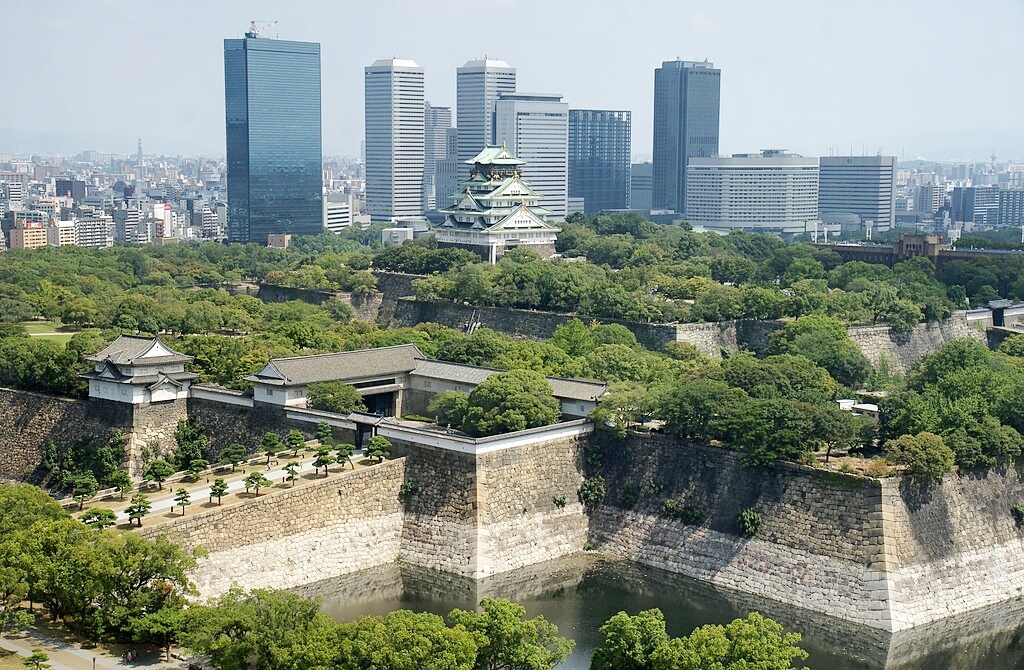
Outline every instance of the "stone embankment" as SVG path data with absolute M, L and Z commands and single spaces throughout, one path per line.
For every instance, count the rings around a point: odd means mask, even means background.
M 600 550 L 616 556 L 883 630 L 897 631 L 1020 596 L 1024 582 L 1024 536 L 1010 513 L 1011 506 L 1024 500 L 1024 482 L 1016 470 L 996 471 L 982 478 L 949 476 L 940 485 L 924 489 L 900 478 L 874 479 L 822 472 L 786 463 L 770 471 L 743 469 L 736 454 L 724 450 L 685 445 L 669 439 L 633 437 L 627 447 L 606 445 L 603 455 L 610 496 L 591 516 L 591 533 Z M 697 525 L 687 525 L 659 514 L 662 504 L 670 498 L 696 506 L 702 515 Z M 736 516 L 744 509 L 755 509 L 764 520 L 752 538 L 740 534 Z
M 213 509 L 182 518 L 170 525 L 140 529 L 140 535 L 152 537 L 163 533 L 189 550 L 200 547 L 208 553 L 192 576 L 201 594 L 205 596 L 217 595 L 236 585 L 243 588 L 288 588 L 392 562 L 399 556 L 402 533 L 402 507 L 398 495 L 405 474 L 405 459 L 399 459 L 302 487 L 262 495 L 243 505 Z
M 987 336 L 983 327 L 976 327 L 968 323 L 965 312 L 956 312 L 948 321 L 917 325 L 908 335 L 902 336 L 894 334 L 889 326 L 869 326 L 848 328 L 848 333 L 874 367 L 885 362 L 892 373 L 905 374 L 913 364 L 922 358 L 937 351 L 948 342 L 961 338 L 973 339 L 983 344 L 987 344 Z

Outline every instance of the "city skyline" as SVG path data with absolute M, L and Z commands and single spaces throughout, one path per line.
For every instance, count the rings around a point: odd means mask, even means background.
M 653 71 L 663 60 L 711 60 L 728 75 L 722 86 L 721 154 L 771 147 L 787 148 L 805 155 L 889 153 L 903 159 L 984 160 L 993 152 L 1001 158 L 1024 158 L 1024 134 L 1001 109 L 1012 110 L 1024 101 L 1024 82 L 1002 74 L 1015 57 L 1014 18 L 1024 18 L 1024 5 L 1006 0 L 976 8 L 950 2 L 827 8 L 808 2 L 666 9 L 651 2 L 632 5 L 630 13 L 581 12 L 578 2 L 543 8 L 539 2 L 524 0 L 514 8 L 525 17 L 543 10 L 546 21 L 530 23 L 530 32 L 493 30 L 461 32 L 453 47 L 438 49 L 436 35 L 452 27 L 444 21 L 456 4 L 427 7 L 397 2 L 366 6 L 323 7 L 299 3 L 284 8 L 267 2 L 223 7 L 185 2 L 147 29 L 114 29 L 128 5 L 123 2 L 12 7 L 8 14 L 11 53 L 26 53 L 24 65 L 8 72 L 9 90 L 39 90 L 50 81 L 72 105 L 9 105 L 0 110 L 0 152 L 70 152 L 86 149 L 131 153 L 140 135 L 151 153 L 224 155 L 219 52 L 223 37 L 241 37 L 252 18 L 278 19 L 268 36 L 323 44 L 324 154 L 356 156 L 363 133 L 361 71 L 367 62 L 394 55 L 415 59 L 426 71 L 426 96 L 434 105 L 455 107 L 455 69 L 467 61 L 485 56 L 507 61 L 518 70 L 520 91 L 559 91 L 571 108 L 622 109 L 633 112 L 633 158 L 648 159 L 652 141 Z M 942 94 L 958 80 L 999 92 L 994 114 L 982 114 L 971 100 Z M 953 25 L 958 48 L 954 53 L 942 47 Z M 117 86 L 96 86 L 97 79 L 112 77 Z M 77 64 L 80 73 L 69 77 L 67 63 Z

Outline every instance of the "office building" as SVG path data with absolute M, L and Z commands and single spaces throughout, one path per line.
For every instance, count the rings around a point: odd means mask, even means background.
M 351 194 L 329 194 L 324 201 L 324 228 L 331 233 L 339 234 L 353 225 L 353 199 Z
M 683 213 L 686 203 L 687 165 L 690 158 L 716 156 L 719 150 L 720 72 L 711 62 L 694 62 L 677 60 L 664 62 L 655 72 L 652 209 Z
M 494 263 L 509 250 L 520 247 L 532 250 L 544 257 L 549 257 L 555 253 L 555 242 L 560 229 L 549 222 L 551 213 L 539 204 L 541 198 L 523 178 L 524 161 L 516 157 L 504 146 L 488 146 L 471 160 L 469 179 L 460 186 L 461 197 L 454 206 L 441 212 L 446 218 L 436 229 L 436 239 L 438 247 L 457 247 L 471 250 L 490 263 Z
M 318 234 L 322 229 L 322 172 L 320 44 L 270 39 L 249 31 L 244 39 L 225 39 L 224 46 L 226 129 L 227 147 L 228 241 L 264 244 L 271 233 Z
M 930 215 L 936 212 L 944 206 L 946 198 L 946 189 L 944 185 L 932 183 L 919 185 L 915 191 L 914 202 L 915 211 L 926 213 Z
M 495 145 L 505 145 L 510 153 L 526 163 L 522 170 L 522 177 L 539 197 L 539 206 L 547 209 L 556 220 L 564 219 L 567 213 L 568 183 L 568 105 L 556 94 L 502 93 L 495 104 Z
M 870 220 L 875 231 L 885 231 L 895 227 L 895 170 L 896 156 L 831 156 L 819 158 L 819 216 L 824 223 L 839 223 L 852 233 L 865 228 Z
M 1024 226 L 1024 189 L 1020 188 L 1012 188 L 1010 189 L 1001 189 L 999 195 L 999 221 L 997 225 L 1019 227 Z
M 44 223 L 37 221 L 28 221 L 21 219 L 15 220 L 15 226 L 10 232 L 10 249 L 15 250 L 26 250 L 44 247 L 48 245 L 48 234 Z
M 469 61 L 457 70 L 457 96 L 456 123 L 458 135 L 458 150 L 457 155 L 459 168 L 458 179 L 460 183 L 466 181 L 469 171 L 469 163 L 485 146 L 500 143 L 495 137 L 493 132 L 495 104 L 500 94 L 514 93 L 516 89 L 516 70 L 503 61 L 486 59 Z
M 71 198 L 76 204 L 81 203 L 86 194 L 86 185 L 84 181 L 70 177 L 60 177 L 55 179 L 54 187 L 55 195 L 59 197 L 64 197 Z
M 589 214 L 605 210 L 626 209 L 629 205 L 631 145 L 631 113 L 627 111 L 593 110 L 569 110 L 569 143 L 568 192 L 570 198 L 583 198 L 585 213 Z
M 420 216 L 423 211 L 424 133 L 424 70 L 411 60 L 401 59 L 382 59 L 365 68 L 366 207 L 372 221 L 391 221 L 400 218 Z
M 427 211 L 437 209 L 437 163 L 447 158 L 447 143 L 448 131 L 452 130 L 452 115 L 450 107 L 435 107 L 426 101 L 424 109 L 424 156 L 423 179 L 423 210 Z
M 47 227 L 47 244 L 50 246 L 67 246 L 76 244 L 76 222 L 73 220 L 53 220 Z
M 954 187 L 951 195 L 952 216 L 954 221 L 973 223 L 979 226 L 992 226 L 999 225 L 1000 196 L 1000 188 L 993 186 L 988 186 L 972 187 Z
M 75 220 L 75 234 L 76 244 L 81 247 L 92 248 L 105 248 L 113 246 L 114 221 L 111 216 L 100 214 Z
M 629 208 L 637 211 L 650 212 L 652 208 L 652 194 L 653 164 L 649 162 L 633 163 L 630 167 L 630 197 Z
M 795 234 L 812 231 L 818 219 L 819 164 L 816 157 L 807 158 L 775 150 L 766 150 L 758 154 L 736 154 L 731 157 L 691 158 L 687 169 L 686 220 L 693 225 L 720 231 L 738 230 L 784 234 Z
M 460 169 L 458 158 L 457 139 L 458 133 L 456 128 L 449 128 L 446 133 L 446 154 L 444 158 L 436 163 L 435 172 L 435 183 L 436 205 L 438 210 L 450 208 L 454 201 L 452 196 L 458 189 L 460 183 L 459 179 Z

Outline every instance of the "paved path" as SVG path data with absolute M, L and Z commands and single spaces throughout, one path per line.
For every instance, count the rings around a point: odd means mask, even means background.
M 33 648 L 39 648 L 46 652 L 50 658 L 48 662 L 54 670 L 92 670 L 93 668 L 111 670 L 123 670 L 130 667 L 145 668 L 152 670 L 166 670 L 182 668 L 182 661 L 164 662 L 160 654 L 153 652 L 141 655 L 135 662 L 127 663 L 117 658 L 87 650 L 80 649 L 77 645 L 53 638 L 36 631 L 31 632 L 15 637 L 0 636 L 0 647 L 26 657 L 30 655 Z
M 178 483 L 174 483 L 165 483 L 164 491 L 160 493 L 166 497 L 152 501 L 151 515 L 167 512 L 173 507 L 178 508 L 172 495 L 166 495 L 174 490 Z M 261 472 L 276 485 L 281 483 L 286 474 L 283 467 L 274 467 L 268 472 L 263 465 L 248 465 L 250 472 Z M 209 499 L 210 486 L 189 490 L 192 504 L 204 502 Z M 308 460 L 301 462 L 300 467 L 296 471 L 298 475 L 314 472 L 313 459 L 307 456 Z M 235 493 L 245 490 L 244 479 L 228 482 L 228 493 Z M 117 521 L 124 521 L 128 519 L 126 508 L 130 501 L 125 500 L 125 508 L 117 512 Z M 281 457 L 276 460 L 279 466 L 292 461 L 290 457 Z M 342 465 L 337 463 L 332 467 L 332 471 L 337 471 Z

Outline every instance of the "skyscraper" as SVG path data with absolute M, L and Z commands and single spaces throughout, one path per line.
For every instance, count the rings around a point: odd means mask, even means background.
M 584 197 L 584 212 L 588 214 L 605 210 L 624 209 L 629 206 L 630 167 L 631 153 L 631 113 L 627 111 L 589 110 L 569 110 L 569 197 Z
M 401 59 L 382 59 L 365 68 L 366 208 L 373 221 L 386 221 L 423 215 L 424 132 L 424 70 L 411 60 Z
M 438 183 L 436 178 L 437 162 L 447 158 L 447 136 L 452 124 L 451 107 L 434 107 L 427 101 L 424 108 L 424 151 L 423 206 L 424 210 L 437 209 L 437 197 L 436 188 Z M 441 194 L 442 198 L 450 194 Z
M 457 157 L 458 153 L 457 128 L 448 128 L 446 132 L 446 152 L 444 158 L 437 161 L 435 176 L 435 193 L 437 209 L 441 210 L 451 207 L 453 203 L 452 195 L 459 189 L 460 183 L 458 178 L 460 165 Z
M 322 152 L 321 129 L 320 44 L 263 38 L 250 31 L 244 39 L 225 39 L 224 44 L 228 211 L 228 241 L 266 243 L 267 235 L 274 233 L 316 234 L 322 231 Z
M 655 72 L 652 208 L 656 210 L 669 210 L 683 214 L 686 201 L 686 167 L 690 158 L 716 156 L 719 149 L 720 71 L 707 61 L 695 62 L 677 60 L 664 62 Z
M 468 178 L 469 166 L 466 162 L 471 160 L 486 146 L 496 143 L 493 130 L 495 103 L 501 93 L 514 93 L 516 89 L 516 70 L 503 61 L 486 59 L 471 60 L 457 70 L 457 102 L 458 160 L 460 168 L 459 180 L 464 181 Z
M 495 104 L 495 145 L 505 144 L 509 152 L 527 163 L 522 170 L 522 177 L 531 184 L 534 192 L 540 197 L 539 206 L 548 210 L 555 221 L 566 217 L 568 193 L 568 104 L 561 102 L 561 96 L 556 94 L 536 94 L 502 93 Z
M 862 230 L 868 221 L 873 221 L 874 231 L 886 231 L 895 226 L 895 156 L 831 156 L 819 158 L 819 210 L 822 221 L 829 223 L 839 223 L 852 232 Z

